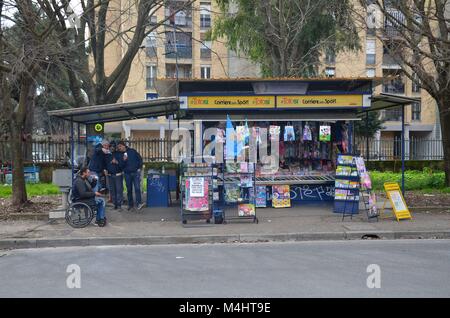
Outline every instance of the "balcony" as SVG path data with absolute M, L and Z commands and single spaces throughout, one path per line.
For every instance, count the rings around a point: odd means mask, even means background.
M 176 59 L 174 58 L 185 59 L 192 59 L 192 46 L 187 46 L 180 44 L 177 45 L 176 52 L 175 50 L 171 44 L 166 44 L 165 51 L 166 49 L 166 58 L 171 58 Z
M 178 67 L 178 78 L 183 79 L 183 78 L 187 79 L 192 77 L 192 65 L 186 64 L 179 64 Z M 166 77 L 169 78 L 176 78 L 177 76 L 177 68 L 175 64 L 166 64 Z
M 401 80 L 392 80 L 388 83 L 383 84 L 383 93 L 392 94 L 405 94 L 405 83 Z
M 393 56 L 387 53 L 384 53 L 383 56 L 382 62 L 382 66 L 383 68 L 394 69 L 400 69 L 401 67 L 399 64 L 400 59 L 399 56 L 395 55 Z

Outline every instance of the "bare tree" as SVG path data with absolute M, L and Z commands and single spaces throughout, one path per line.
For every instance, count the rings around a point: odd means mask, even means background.
M 443 142 L 445 178 L 446 186 L 450 186 L 450 36 L 450 0 L 407 0 L 383 1 L 377 0 L 371 1 L 359 0 L 361 5 L 366 9 L 365 14 L 359 16 L 369 28 L 375 26 L 370 19 L 366 19 L 368 10 L 373 13 L 380 12 L 379 16 L 384 19 L 384 25 L 377 30 L 376 34 L 392 58 L 401 66 L 404 74 L 413 81 L 419 81 L 421 86 L 436 102 L 438 109 Z
M 7 121 L 8 131 L 8 137 L 10 141 L 11 156 L 13 164 L 13 205 L 18 207 L 27 202 L 23 166 L 24 141 L 27 139 L 25 127 L 29 118 L 28 114 L 33 112 L 36 92 L 36 85 L 35 78 L 44 65 L 49 63 L 50 57 L 55 54 L 55 50 L 59 51 L 58 47 L 54 45 L 52 26 L 42 16 L 31 0 L 18 0 L 14 1 L 1 1 L 0 23 L 1 27 L 0 40 L 0 63 L 1 109 Z M 5 27 L 6 21 L 13 25 L 9 29 Z

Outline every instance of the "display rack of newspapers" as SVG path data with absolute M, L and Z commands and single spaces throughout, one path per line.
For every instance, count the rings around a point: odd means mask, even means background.
M 248 162 L 232 162 L 226 161 L 224 165 L 222 181 L 223 179 L 223 192 L 224 222 L 232 220 L 249 220 L 258 223 L 258 219 L 256 215 L 256 200 L 255 177 L 255 164 Z
M 359 211 L 360 187 L 358 169 L 357 169 L 355 156 L 339 154 L 337 160 L 335 182 L 335 190 L 334 213 L 342 213 L 342 219 L 349 215 L 352 219 L 353 214 L 357 214 Z
M 211 221 L 214 202 L 213 201 L 213 167 L 207 163 L 189 163 L 187 164 L 182 164 L 180 177 L 181 199 L 181 219 L 183 224 L 185 224 L 190 220 L 205 220 L 207 224 Z
M 365 165 L 364 158 L 360 156 L 355 157 L 355 162 L 358 172 L 360 187 L 360 196 L 361 200 L 364 204 L 364 205 L 369 222 L 372 220 L 378 221 L 379 212 L 377 207 L 376 200 L 376 196 L 374 191 L 372 191 L 372 184 L 370 176 L 367 170 Z

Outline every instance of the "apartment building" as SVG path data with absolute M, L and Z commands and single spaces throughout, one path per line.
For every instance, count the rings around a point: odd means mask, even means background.
M 182 10 L 178 9 L 186 6 L 186 0 L 167 0 L 164 7 L 153 13 L 149 18 L 154 23 L 170 19 L 147 37 L 133 63 L 128 82 L 121 98 L 122 102 L 135 101 L 157 97 L 156 78 L 191 78 L 256 77 L 260 76 L 259 67 L 248 60 L 227 49 L 223 41 L 206 41 L 206 34 L 220 13 L 215 1 L 199 0 Z M 434 100 L 420 86 L 419 82 L 406 77 L 398 62 L 398 58 L 390 54 L 389 48 L 383 45 L 385 38 L 380 38 L 380 34 L 388 38 L 390 45 L 397 45 L 402 39 L 394 27 L 382 19 L 375 28 L 361 27 L 359 35 L 362 49 L 357 52 L 343 52 L 336 55 L 326 54 L 323 60 L 322 73 L 330 77 L 378 77 L 389 78 L 375 89 L 375 93 L 386 93 L 420 98 L 420 102 L 406 107 L 405 115 L 406 131 L 405 135 L 407 140 L 420 139 L 440 139 L 440 131 L 437 108 Z M 162 118 L 111 124 L 107 125 L 106 131 L 120 132 L 126 137 L 142 137 L 167 138 L 167 132 L 175 125 Z M 383 129 L 375 135 L 376 140 L 394 140 L 400 138 L 401 128 L 401 108 L 395 108 L 382 111 L 381 115 L 385 121 Z M 110 54 L 109 63 L 116 63 L 122 51 L 118 48 Z M 419 147 L 406 147 L 407 155 L 426 151 Z M 391 151 L 394 155 L 400 155 L 400 143 L 392 142 Z M 384 146 L 379 141 L 370 148 Z M 181 123 L 187 127 L 192 127 L 192 123 Z M 359 2 L 355 0 L 354 3 L 357 8 Z M 115 0 L 120 2 L 130 0 Z M 128 19 L 125 15 L 121 19 Z
M 391 50 L 401 44 L 402 38 L 397 29 L 386 19 L 379 15 L 374 18 L 380 20 L 375 23 L 375 28 L 368 28 L 359 23 L 360 29 L 359 35 L 362 49 L 358 52 L 344 52 L 336 55 L 325 54 L 322 72 L 328 77 L 356 77 L 360 76 L 375 77 L 381 77 L 385 79 L 375 90 L 374 94 L 383 93 L 411 97 L 420 98 L 420 102 L 415 103 L 405 108 L 405 140 L 420 140 L 440 139 L 439 115 L 435 101 L 425 90 L 421 89 L 419 80 L 406 77 L 399 63 L 399 59 Z M 401 107 L 382 110 L 380 116 L 385 120 L 383 129 L 377 133 L 372 147 L 383 147 L 389 144 L 378 140 L 400 140 L 401 132 Z M 407 143 L 405 153 L 407 157 L 415 158 L 426 150 L 427 142 Z M 391 154 L 396 157 L 401 155 L 401 142 L 392 142 Z M 394 9 L 390 9 L 398 18 L 402 20 L 402 13 Z M 358 0 L 353 3 L 358 8 Z M 389 5 L 387 0 L 384 4 Z
M 215 19 L 220 12 L 215 1 L 201 0 L 195 1 L 192 5 L 186 6 L 187 0 L 166 0 L 163 6 L 149 17 L 151 23 L 158 23 L 167 20 L 146 38 L 139 53 L 133 61 L 128 82 L 121 97 L 121 102 L 127 102 L 138 101 L 157 97 L 156 78 L 199 78 L 203 79 L 233 77 L 259 77 L 259 67 L 252 63 L 248 59 L 228 50 L 223 41 L 208 41 L 206 35 L 211 28 Z M 105 128 L 107 132 L 121 132 L 124 137 L 161 138 L 167 138 L 167 131 L 175 126 L 168 121 L 161 118 L 157 119 L 139 120 L 108 124 Z M 108 62 L 115 66 L 122 52 L 119 42 L 116 49 L 110 49 Z M 118 19 L 124 19 L 122 23 L 126 27 L 126 20 L 131 18 L 123 14 Z M 123 7 L 128 0 L 114 0 Z M 182 126 L 191 127 L 191 123 L 182 122 Z

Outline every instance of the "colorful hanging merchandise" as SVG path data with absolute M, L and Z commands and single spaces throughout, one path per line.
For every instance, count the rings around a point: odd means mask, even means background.
M 305 124 L 303 131 L 303 141 L 312 141 L 312 136 L 311 129 L 309 125 L 310 124 Z
M 272 125 L 271 125 L 269 129 L 269 133 L 271 141 L 272 140 L 279 140 L 280 130 L 280 126 Z
M 226 129 L 226 140 L 225 153 L 225 157 L 228 159 L 234 160 L 235 157 L 237 153 L 237 144 L 235 140 L 235 134 L 233 125 L 229 116 L 227 114 Z
M 217 128 L 216 137 L 216 143 L 225 143 L 225 134 L 223 129 L 219 128 Z
M 319 131 L 319 140 L 323 142 L 327 142 L 331 141 L 331 126 L 325 125 L 321 125 Z
M 252 127 L 252 137 L 256 142 L 256 144 L 261 144 L 262 142 L 260 132 L 260 128 L 258 127 Z
M 285 126 L 284 133 L 284 141 L 290 142 L 295 141 L 295 137 L 294 128 L 293 126 Z

